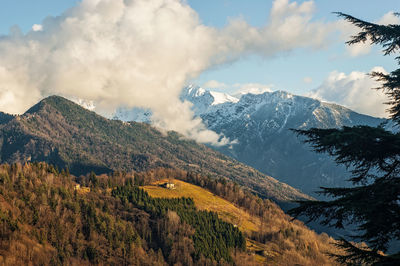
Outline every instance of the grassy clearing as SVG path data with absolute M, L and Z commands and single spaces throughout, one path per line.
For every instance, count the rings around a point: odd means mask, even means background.
M 224 220 L 238 226 L 240 230 L 247 233 L 251 233 L 251 231 L 257 231 L 261 221 L 256 217 L 252 216 L 228 201 L 200 187 L 175 179 L 172 181 L 175 185 L 176 189 L 169 189 L 158 186 L 168 181 L 167 179 L 155 182 L 152 185 L 144 186 L 143 189 L 148 192 L 150 196 L 154 197 L 165 198 L 188 197 L 193 198 L 197 208 L 201 210 L 206 210 L 218 213 L 219 217 Z
M 189 197 L 193 199 L 198 209 L 213 211 L 217 213 L 221 219 L 238 226 L 240 230 L 249 236 L 253 232 L 259 232 L 263 231 L 271 236 L 269 240 L 264 244 L 247 238 L 247 250 L 254 254 L 255 261 L 261 264 L 265 265 L 338 265 L 325 255 L 328 251 L 336 253 L 339 251 L 331 245 L 334 240 L 325 234 L 319 235 L 305 226 L 302 222 L 296 220 L 292 221 L 280 208 L 276 207 L 270 210 L 270 216 L 262 225 L 259 217 L 251 215 L 243 209 L 236 206 L 230 202 L 202 188 L 176 179 L 170 180 L 164 179 L 142 188 L 148 192 L 150 196 L 155 197 L 171 198 L 180 197 Z M 171 182 L 175 184 L 175 189 L 167 189 L 159 185 L 167 182 Z

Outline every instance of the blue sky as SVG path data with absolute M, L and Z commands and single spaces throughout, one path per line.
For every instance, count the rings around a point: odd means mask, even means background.
M 348 73 L 354 70 L 367 72 L 373 67 L 378 65 L 390 70 L 395 67 L 393 59 L 388 57 L 382 57 L 379 49 L 375 49 L 371 54 L 357 57 L 350 57 L 345 55 L 345 44 L 339 41 L 327 48 L 318 51 L 306 50 L 299 50 L 267 60 L 256 56 L 247 57 L 233 63 L 216 67 L 203 73 L 195 82 L 202 85 L 209 80 L 217 80 L 226 84 L 245 83 L 257 83 L 273 85 L 274 89 L 288 90 L 294 93 L 302 94 L 318 86 L 327 77 L 330 72 L 335 70 Z M 231 18 L 242 17 L 250 24 L 256 26 L 262 26 L 267 20 L 272 1 L 260 0 L 245 1 L 241 0 L 189 0 L 188 4 L 198 13 L 203 23 L 210 26 L 221 27 L 226 25 Z M 33 24 L 40 24 L 43 19 L 48 16 L 56 16 L 76 4 L 79 0 L 64 0 L 60 1 L 48 0 L 2 0 L 0 14 L 0 34 L 7 34 L 12 25 L 18 25 L 25 32 L 31 29 Z M 338 18 L 331 12 L 338 11 L 345 12 L 364 19 L 373 21 L 378 19 L 390 11 L 400 11 L 400 1 L 396 0 L 379 1 L 375 0 L 337 0 L 333 1 L 315 0 L 316 9 L 313 20 L 321 19 L 325 21 L 334 21 Z M 306 83 L 302 80 L 306 77 L 311 77 L 312 83 Z
M 360 108 L 347 99 L 350 94 L 354 95 L 354 88 L 358 86 L 356 82 L 359 78 L 352 77 L 351 73 L 355 71 L 366 73 L 376 66 L 380 66 L 389 71 L 397 67 L 392 57 L 384 57 L 377 46 L 367 53 L 356 56 L 351 56 L 340 33 L 330 35 L 330 41 L 325 42 L 322 48 L 318 49 L 304 47 L 289 49 L 271 56 L 260 56 L 256 53 L 249 55 L 244 54 L 232 62 L 210 67 L 191 81 L 201 86 L 211 81 L 216 81 L 225 85 L 214 89 L 232 93 L 242 85 L 254 83 L 267 86 L 274 90 L 286 90 L 296 94 L 309 95 L 311 90 L 318 90 L 313 94 L 324 100 L 331 101 L 346 105 L 361 112 L 375 107 L 368 106 Z M 253 27 L 261 27 L 267 23 L 269 18 L 273 1 L 259 0 L 246 1 L 240 0 L 187 0 L 188 5 L 196 11 L 202 24 L 215 28 L 224 28 L 232 19 L 241 18 Z M 81 1 L 74 0 L 64 0 L 60 1 L 48 0 L 2 0 L 0 14 L 0 35 L 7 35 L 12 26 L 17 25 L 25 33 L 31 30 L 33 24 L 40 24 L 48 16 L 58 16 Z M 321 0 L 315 0 L 311 22 L 332 23 L 338 22 L 338 17 L 331 12 L 338 11 L 351 14 L 369 21 L 377 21 L 390 11 L 400 11 L 400 0 L 386 0 L 382 1 L 372 0 L 337 0 L 333 1 Z M 353 91 L 339 99 L 334 97 L 335 92 L 317 91 L 323 86 L 341 90 L 344 85 Z M 343 71 L 341 87 L 337 88 L 338 84 L 330 84 L 329 78 L 338 78 Z M 381 116 L 381 111 L 369 113 Z M 290 1 L 301 5 L 304 1 Z
M 395 65 L 393 57 L 383 57 L 379 49 L 375 48 L 371 54 L 357 57 L 350 57 L 346 55 L 346 46 L 343 41 L 338 41 L 329 47 L 317 51 L 307 50 L 292 51 L 286 55 L 267 60 L 255 56 L 238 61 L 231 65 L 221 67 L 205 72 L 199 79 L 199 84 L 213 79 L 228 83 L 255 83 L 272 84 L 275 89 L 288 90 L 295 93 L 301 94 L 318 86 L 328 76 L 330 72 L 335 70 L 348 73 L 354 70 L 368 72 L 375 66 L 383 66 L 386 70 L 394 69 Z M 272 1 L 255 0 L 251 1 L 229 0 L 218 1 L 208 0 L 200 1 L 192 0 L 188 2 L 199 14 L 206 25 L 223 26 L 232 17 L 242 16 L 253 25 L 260 26 L 268 19 L 268 12 L 272 6 Z M 350 14 L 363 19 L 371 21 L 377 20 L 390 11 L 400 11 L 400 1 L 394 0 L 383 1 L 369 0 L 337 0 L 333 1 L 315 0 L 316 9 L 314 20 L 334 21 L 338 19 L 332 12 L 338 11 Z M 303 82 L 304 77 L 311 77 L 313 81 L 309 84 Z
M 0 34 L 7 34 L 11 26 L 17 25 L 25 32 L 31 28 L 33 24 L 40 24 L 42 20 L 48 16 L 55 16 L 61 14 L 62 12 L 76 4 L 79 1 L 75 0 L 63 0 L 59 1 L 49 0 L 1 0 L 0 17 Z

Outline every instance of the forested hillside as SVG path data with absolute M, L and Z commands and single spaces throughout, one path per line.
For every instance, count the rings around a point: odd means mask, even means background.
M 56 165 L 61 169 L 68 167 L 73 174 L 78 175 L 93 171 L 98 174 L 116 171 L 142 171 L 162 167 L 178 168 L 196 172 L 216 178 L 225 177 L 248 187 L 262 196 L 275 199 L 279 201 L 288 201 L 309 198 L 308 196 L 293 188 L 253 169 L 205 146 L 187 139 L 175 132 L 162 133 L 149 125 L 140 123 L 126 123 L 119 121 L 109 120 L 66 99 L 57 96 L 53 96 L 43 100 L 25 113 L 0 126 L 0 151 L 1 162 L 11 163 L 33 161 L 44 161 Z
M 278 265 L 296 263 L 307 265 L 330 265 L 334 264 L 324 252 L 336 252 L 335 248 L 329 243 L 333 240 L 326 235 L 317 235 L 298 221 L 293 221 L 276 205 L 268 200 L 263 200 L 243 190 L 236 184 L 231 183 L 224 179 L 217 180 L 181 170 L 160 168 L 152 171 L 131 173 L 117 172 L 107 175 L 98 176 L 93 173 L 84 176 L 76 177 L 45 163 L 0 165 L 0 215 L 1 219 L 0 264 L 13 265 L 107 264 L 140 265 L 172 265 L 176 263 L 184 265 L 214 265 L 218 264 L 255 265 L 259 264 Z M 181 181 L 177 181 L 193 187 L 200 193 L 191 197 L 187 195 L 168 196 L 169 191 L 173 195 L 174 190 L 164 189 L 163 198 L 154 198 L 138 186 L 166 178 L 173 181 L 173 177 L 203 186 L 216 195 L 218 201 L 237 209 L 243 216 L 238 223 L 237 212 L 227 213 L 220 212 L 225 209 L 213 210 L 213 205 L 206 202 L 198 202 L 198 196 L 208 192 L 201 188 Z M 252 223 L 253 227 L 243 226 Z
M 249 256 L 244 253 L 246 243 L 243 234 L 231 224 L 222 221 L 215 213 L 197 210 L 192 199 L 187 198 L 169 199 L 155 199 L 134 185 L 134 179 L 121 174 L 115 174 L 111 176 L 98 176 L 91 174 L 80 179 L 82 185 L 86 184 L 90 187 L 79 186 L 72 180 L 76 179 L 64 171 L 58 172 L 55 168 L 44 163 L 0 165 L 0 215 L 1 221 L 0 264 L 13 265 L 109 264 L 136 265 L 159 265 L 180 263 L 184 265 L 203 265 L 219 261 L 223 264 L 238 261 L 233 253 L 239 258 Z
M 221 179 L 216 180 L 193 173 L 189 173 L 180 170 L 158 169 L 145 174 L 146 178 L 137 174 L 138 180 L 146 180 L 144 188 L 151 196 L 165 198 L 192 197 L 198 209 L 216 212 L 220 218 L 235 225 L 243 232 L 247 239 L 247 251 L 255 254 L 256 261 L 263 264 L 272 265 L 335 265 L 334 261 L 329 257 L 328 253 L 342 254 L 343 253 L 332 244 L 336 242 L 325 233 L 319 235 L 305 226 L 301 221 L 294 220 L 283 212 L 276 204 L 267 199 L 263 200 L 242 188 L 237 184 Z M 163 188 L 160 184 L 164 184 L 171 181 L 175 185 L 174 189 Z

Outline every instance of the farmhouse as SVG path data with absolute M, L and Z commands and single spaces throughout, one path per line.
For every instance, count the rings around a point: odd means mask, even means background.
M 167 182 L 162 184 L 159 186 L 169 189 L 175 189 L 176 188 L 174 183 Z

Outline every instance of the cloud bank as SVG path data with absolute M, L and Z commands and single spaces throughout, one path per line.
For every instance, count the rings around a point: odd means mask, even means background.
M 266 92 L 272 92 L 273 90 L 273 86 L 272 84 L 250 83 L 242 83 L 228 84 L 214 80 L 209 80 L 202 85 L 203 88 L 209 89 L 228 90 L 232 91 L 232 95 L 239 98 L 243 95 L 248 93 L 257 94 L 262 94 Z
M 32 26 L 32 30 L 35 31 L 42 31 L 43 30 L 43 26 L 39 24 L 35 24 Z
M 349 74 L 342 73 L 334 70 L 328 77 L 319 87 L 306 95 L 307 96 L 319 99 L 324 101 L 333 102 L 347 107 L 355 111 L 377 117 L 389 117 L 385 110 L 388 106 L 383 104 L 389 100 L 386 95 L 381 91 L 374 90 L 373 88 L 381 87 L 379 83 L 371 78 L 367 73 L 354 71 Z M 381 67 L 375 67 L 370 72 L 374 71 L 386 73 L 386 71 Z
M 10 35 L 0 38 L 0 110 L 12 113 L 21 113 L 44 97 L 55 94 L 88 102 L 95 101 L 97 112 L 110 115 L 117 106 L 150 108 L 154 114 L 152 119 L 155 125 L 168 130 L 175 130 L 198 141 L 223 144 L 229 141 L 206 128 L 200 119 L 195 119 L 190 104 L 179 100 L 179 95 L 185 84 L 205 70 L 216 65 L 234 61 L 246 55 L 254 54 L 269 58 L 299 48 L 318 48 L 325 45 L 329 31 L 325 23 L 311 21 L 315 3 L 307 1 L 300 4 L 286 0 L 274 0 L 268 21 L 263 27 L 255 28 L 242 19 L 233 19 L 222 29 L 215 28 L 203 25 L 195 11 L 183 1 L 177 0 L 83 0 L 74 7 L 66 11 L 60 17 L 49 17 L 25 35 L 17 28 L 10 29 Z
M 238 83 L 233 85 L 233 87 L 237 90 L 232 94 L 236 97 L 240 98 L 242 95 L 250 93 L 253 94 L 262 94 L 266 92 L 272 92 L 273 90 L 273 85 L 271 84 L 251 83 L 249 83 L 243 84 Z

